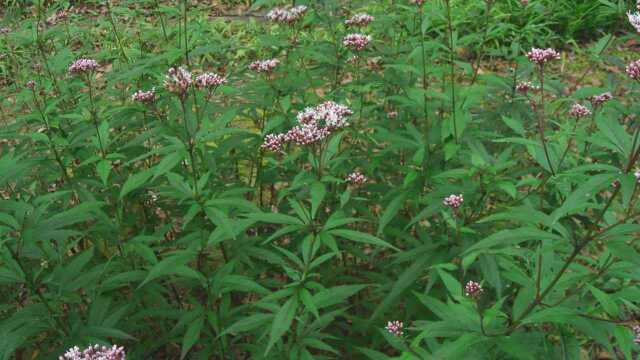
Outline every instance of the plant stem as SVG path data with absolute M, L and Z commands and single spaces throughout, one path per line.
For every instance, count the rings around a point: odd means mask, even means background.
M 541 142 L 549 169 L 552 175 L 555 176 L 555 172 L 552 165 L 549 154 L 547 144 L 545 137 L 545 107 L 544 84 L 544 66 L 540 64 L 539 70 L 539 74 L 541 86 L 540 91 L 540 103 L 538 113 L 538 130 Z
M 101 136 L 99 126 L 93 91 L 93 85 L 91 81 L 91 76 L 90 74 L 86 77 L 89 89 L 89 95 L 91 108 L 90 110 L 91 116 L 96 132 L 102 157 L 105 158 L 106 154 L 105 150 Z
M 454 138 L 456 145 L 458 142 L 458 136 L 456 116 L 456 107 L 455 84 L 455 59 L 454 55 L 455 53 L 453 35 L 453 25 L 451 15 L 451 0 L 445 0 L 447 11 L 448 36 L 449 40 L 449 54 L 450 76 L 450 88 L 451 106 L 452 122 L 453 120 Z
M 32 293 L 32 294 L 36 295 L 46 308 L 50 317 L 56 324 L 58 330 L 62 331 L 65 336 L 69 336 L 69 331 L 63 322 L 54 315 L 55 314 L 52 307 L 46 299 L 38 289 L 35 283 L 32 273 L 28 272 L 26 268 L 22 262 L 20 257 L 7 243 L 6 247 L 10 253 L 11 256 L 25 276 L 25 279 Z
M 110 4 L 110 0 L 105 0 L 106 7 L 108 12 L 108 19 L 110 23 L 120 52 L 123 59 L 127 62 L 129 62 L 129 59 L 124 50 L 121 39 L 118 32 L 116 25 L 115 20 L 113 16 Z
M 48 137 L 50 147 L 53 153 L 57 163 L 61 170 L 63 179 L 67 182 L 70 183 L 68 175 L 65 167 L 60 155 L 55 146 L 51 138 L 52 132 L 49 123 L 40 103 L 37 97 L 36 90 L 32 88 L 32 91 L 34 102 L 42 120 L 45 126 Z
M 428 142 L 428 137 L 430 130 L 431 126 L 428 111 L 428 102 L 427 91 L 428 87 L 427 78 L 427 74 L 426 55 L 423 28 L 424 15 L 422 6 L 421 5 L 418 16 L 420 17 L 420 35 L 421 43 L 422 77 L 422 82 L 424 94 L 423 95 L 423 113 L 425 124 L 425 144 L 427 148 L 427 153 L 430 154 L 430 148 Z
M 507 335 L 513 332 L 521 323 L 524 318 L 535 309 L 552 290 L 562 277 L 569 267 L 581 252 L 595 237 L 595 232 L 592 228 L 589 232 L 582 243 L 577 244 L 572 252 L 565 261 L 561 269 L 560 269 L 552 280 L 545 288 L 525 309 L 512 323 L 507 331 Z M 597 227 L 600 222 L 618 194 L 620 193 L 620 188 L 618 186 L 599 215 L 594 224 Z
M 169 41 L 168 40 L 167 32 L 166 31 L 166 27 L 163 14 L 162 13 L 160 10 L 160 8 L 158 0 L 155 0 L 155 4 L 156 10 L 157 10 L 159 15 L 158 15 L 160 22 L 163 35 L 165 42 Z
M 189 52 L 188 41 L 187 22 L 188 4 L 188 0 L 183 0 L 183 27 L 184 37 L 185 57 L 185 61 L 188 67 L 189 65 L 190 67 Z
M 185 138 L 191 165 L 194 190 L 195 198 L 198 199 L 198 176 L 195 159 L 194 150 L 194 141 L 189 130 L 188 126 L 186 104 L 185 105 L 186 99 L 184 96 L 181 96 L 180 101 L 181 107 L 183 114 L 183 121 L 185 132 Z

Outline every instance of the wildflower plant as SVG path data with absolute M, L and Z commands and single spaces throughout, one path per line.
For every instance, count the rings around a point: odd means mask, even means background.
M 592 16 L 580 16 L 582 5 L 572 3 L 568 19 L 580 19 L 575 27 L 606 23 L 585 38 L 565 41 L 557 2 L 524 1 L 309 1 L 287 5 L 255 0 L 250 7 L 206 9 L 196 2 L 93 2 L 66 7 L 64 2 L 11 2 L 3 8 L 0 47 L 0 251 L 0 359 L 122 360 L 126 359 L 476 359 L 637 358 L 640 353 L 637 267 L 640 256 L 640 127 L 637 120 L 640 65 L 629 51 L 637 36 L 637 11 L 586 1 Z

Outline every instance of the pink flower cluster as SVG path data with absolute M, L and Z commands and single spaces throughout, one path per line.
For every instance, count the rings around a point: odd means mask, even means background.
M 635 171 L 634 175 L 638 183 L 640 183 L 640 170 L 636 170 L 638 171 Z
M 27 88 L 33 90 L 36 86 L 36 82 L 33 80 L 29 80 L 25 85 Z
M 265 138 L 262 148 L 272 151 L 279 151 L 285 143 L 294 143 L 300 146 L 308 145 L 316 143 L 325 139 L 335 130 L 349 125 L 346 117 L 352 115 L 352 111 L 346 106 L 335 103 L 331 101 L 327 101 L 313 108 L 308 108 L 297 114 L 298 125 L 294 127 L 287 132 L 282 134 L 269 134 Z
M 68 70 L 70 74 L 80 74 L 92 72 L 98 68 L 98 64 L 96 60 L 90 59 L 82 58 L 75 61 L 69 66 Z
M 255 61 L 249 65 L 249 69 L 250 69 L 259 73 L 269 73 L 273 71 L 279 64 L 279 60 L 277 59 L 269 59 L 265 60 L 259 60 Z
M 424 4 L 425 0 L 413 0 L 414 3 L 418 6 L 422 6 Z
M 470 298 L 478 299 L 482 294 L 484 290 L 480 284 L 474 281 L 470 281 L 466 283 L 464 290 L 467 297 L 472 297 Z
M 536 48 L 532 48 L 527 54 L 527 56 L 530 61 L 539 65 L 543 65 L 551 60 L 555 60 L 560 58 L 560 54 L 555 50 L 551 48 L 544 49 Z
M 517 91 L 524 94 L 528 93 L 530 91 L 534 91 L 538 89 L 537 85 L 536 87 L 532 82 L 521 82 L 516 85 L 516 91 Z
M 0 34 L 8 34 L 12 30 L 8 27 L 0 27 Z
M 111 347 L 95 345 L 92 345 L 81 351 L 77 345 L 67 350 L 64 355 L 59 357 L 59 360 L 126 360 L 126 354 L 123 347 L 119 347 L 115 345 Z
M 527 6 L 529 5 L 529 0 L 521 0 L 521 5 L 526 7 Z
M 385 329 L 390 333 L 395 336 L 400 337 L 404 335 L 404 331 L 403 330 L 404 326 L 403 322 L 399 321 L 395 320 L 397 321 L 389 321 L 386 326 Z
M 348 48 L 354 51 L 361 51 L 365 49 L 369 44 L 372 40 L 372 36 L 358 33 L 347 34 L 343 39 L 343 45 Z
M 452 194 L 445 198 L 444 197 L 443 203 L 444 205 L 455 209 L 459 208 L 463 203 L 464 199 L 462 194 L 457 195 L 453 194 Z
M 635 28 L 637 32 L 640 32 L 640 13 L 637 12 L 635 13 L 628 12 L 627 14 L 629 23 Z
M 627 75 L 632 79 L 636 80 L 640 80 L 640 60 L 636 60 L 627 65 L 626 70 Z
M 64 9 L 54 13 L 46 19 L 46 23 L 51 26 L 56 25 L 59 21 L 63 21 L 67 19 L 69 15 L 69 11 L 65 9 Z
M 295 143 L 296 145 L 303 146 L 310 145 L 321 141 L 327 138 L 331 133 L 328 128 L 324 127 L 317 126 L 314 122 L 310 124 L 302 124 L 295 127 L 289 130 L 285 135 L 285 141 Z
M 632 327 L 632 331 L 634 332 L 634 343 L 639 344 L 640 346 L 640 325 L 636 325 Z
M 355 171 L 347 176 L 346 181 L 351 184 L 357 186 L 358 186 L 362 185 L 368 181 L 367 177 L 358 171 Z
M 285 143 L 287 142 L 285 132 L 280 134 L 267 134 L 261 147 L 264 149 L 275 152 L 280 151 Z
M 170 92 L 180 96 L 184 96 L 187 92 L 189 88 L 193 83 L 192 74 L 187 70 L 181 67 L 177 68 L 173 67 L 168 70 L 164 83 L 165 88 Z
M 215 73 L 208 72 L 200 75 L 196 77 L 195 83 L 197 87 L 202 89 L 205 88 L 214 89 L 221 85 L 225 84 L 227 82 L 227 78 Z
M 150 89 L 152 90 L 146 91 L 138 90 L 131 97 L 132 101 L 137 102 L 146 103 L 150 103 L 154 102 L 156 97 L 155 88 Z
M 275 8 L 270 11 L 266 16 L 270 21 L 274 22 L 287 24 L 291 25 L 297 22 L 304 17 L 305 14 L 308 9 L 305 5 L 300 5 L 290 9 L 280 8 Z
M 345 21 L 345 25 L 348 27 L 362 27 L 366 26 L 375 20 L 376 19 L 372 16 L 368 14 L 364 13 L 359 13 L 354 15 Z
M 323 125 L 331 130 L 348 126 L 347 117 L 353 114 L 352 110 L 345 106 L 331 101 L 327 101 L 313 108 L 309 107 L 297 115 L 298 123 L 303 124 L 324 123 Z
M 591 115 L 591 111 L 586 107 L 580 104 L 575 103 L 571 108 L 568 114 L 577 118 L 582 118 Z
M 593 96 L 589 98 L 589 99 L 594 107 L 595 107 L 599 106 L 612 99 L 613 95 L 609 92 L 606 92 L 599 95 Z
M 390 119 L 394 119 L 398 117 L 398 112 L 396 111 L 391 111 L 387 113 L 387 117 Z

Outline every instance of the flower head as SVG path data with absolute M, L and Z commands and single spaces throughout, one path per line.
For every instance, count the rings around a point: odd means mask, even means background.
M 286 142 L 286 134 L 267 134 L 261 147 L 263 149 L 276 152 L 281 150 L 283 146 Z
M 216 88 L 221 85 L 225 84 L 227 81 L 226 77 L 224 77 L 218 74 L 207 72 L 209 73 L 204 73 L 198 76 L 195 81 L 196 86 L 201 89 L 206 88 Z
M 589 109 L 582 105 L 575 103 L 571 108 L 569 112 L 570 115 L 577 118 L 582 118 L 590 115 L 592 113 Z
M 307 124 L 302 124 L 294 127 L 284 134 L 284 139 L 288 142 L 292 142 L 299 146 L 303 146 L 313 144 L 321 141 L 327 138 L 331 133 L 326 127 L 322 127 L 315 123 L 311 123 Z
M 530 61 L 539 65 L 543 65 L 549 61 L 559 59 L 560 55 L 555 49 L 550 48 L 544 49 L 536 48 L 532 48 L 527 54 L 527 56 Z
M 354 51 L 361 51 L 365 49 L 369 44 L 372 40 L 372 36 L 358 33 L 347 34 L 343 39 L 343 45 L 348 48 Z
M 480 284 L 474 281 L 470 281 L 468 282 L 467 282 L 464 289 L 465 291 L 465 296 L 475 299 L 478 299 L 482 294 L 484 290 Z
M 531 82 L 519 82 L 516 86 L 516 91 L 521 92 L 519 93 L 527 94 L 529 91 L 536 90 L 539 88 L 536 86 Z
M 375 19 L 374 17 L 368 14 L 364 13 L 359 13 L 354 15 L 345 21 L 345 25 L 348 27 L 363 27 L 374 21 Z
M 279 59 L 268 59 L 266 60 L 259 60 L 255 61 L 249 65 L 249 69 L 250 69 L 259 73 L 270 73 L 277 67 L 279 63 Z
M 425 0 L 413 0 L 413 4 L 414 3 L 418 6 L 422 6 L 424 4 Z
M 269 20 L 273 22 L 286 24 L 291 25 L 297 22 L 303 18 L 308 9 L 305 5 L 300 5 L 294 7 L 290 9 L 280 8 L 275 8 L 270 11 L 266 16 Z
M 636 60 L 627 65 L 626 70 L 627 75 L 632 79 L 636 80 L 640 80 L 640 60 Z
M 390 119 L 394 119 L 398 117 L 398 112 L 396 111 L 391 111 L 387 113 L 387 117 Z
M 187 70 L 181 67 L 177 68 L 173 67 L 168 70 L 164 83 L 165 88 L 170 92 L 180 96 L 184 96 L 193 82 L 192 78 L 192 74 Z
M 363 184 L 367 182 L 368 179 L 363 174 L 358 171 L 353 172 L 347 176 L 346 181 L 351 184 L 357 186 L 363 185 Z
M 593 96 L 589 98 L 589 99 L 594 107 L 597 107 L 612 99 L 613 95 L 609 92 L 606 92 L 599 95 Z
M 638 183 L 640 183 L 640 170 L 638 170 L 634 172 L 634 175 Z
M 151 103 L 155 101 L 156 94 L 155 93 L 155 88 L 150 89 L 152 90 L 147 91 L 137 90 L 131 97 L 132 101 L 136 102 L 145 103 Z
M 111 347 L 96 345 L 91 345 L 81 351 L 79 347 L 75 346 L 67 350 L 64 355 L 59 357 L 59 360 L 126 360 L 126 354 L 123 347 L 119 347 L 115 345 Z
M 90 73 L 94 71 L 98 68 L 98 64 L 95 60 L 91 59 L 82 58 L 75 61 L 69 66 L 68 70 L 70 74 L 79 74 Z
M 640 325 L 635 325 L 632 328 L 633 333 L 634 331 L 634 343 L 639 344 L 640 346 Z
M 9 34 L 7 33 L 11 32 L 11 28 L 7 27 L 0 27 L 0 34 Z
M 36 84 L 37 83 L 33 80 L 29 80 L 25 85 L 27 88 L 33 90 L 35 88 Z
M 459 208 L 463 203 L 464 199 L 462 194 L 457 195 L 453 194 L 452 194 L 445 198 L 444 197 L 443 203 L 444 205 L 455 209 Z
M 266 137 L 262 147 L 269 150 L 275 151 L 280 150 L 284 143 L 291 142 L 301 146 L 310 145 L 321 141 L 329 137 L 334 130 L 348 126 L 347 116 L 352 115 L 352 111 L 348 107 L 331 101 L 327 101 L 315 107 L 310 107 L 297 114 L 298 125 L 292 128 L 284 134 L 271 134 Z
M 627 14 L 629 23 L 635 28 L 637 32 L 640 32 L 640 13 L 637 12 L 635 13 L 628 12 Z
M 390 333 L 395 336 L 399 337 L 404 335 L 404 334 L 403 330 L 404 326 L 403 322 L 399 321 L 395 320 L 397 321 L 389 321 L 386 326 L 385 329 Z
M 67 19 L 69 15 L 69 11 L 65 9 L 57 12 L 53 14 L 46 19 L 46 23 L 51 26 L 56 25 L 59 21 L 63 21 Z

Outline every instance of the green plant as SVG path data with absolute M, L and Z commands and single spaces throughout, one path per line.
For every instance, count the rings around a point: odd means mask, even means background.
M 572 10 L 568 1 L 455 1 L 301 2 L 274 9 L 276 1 L 255 1 L 244 15 L 211 14 L 206 3 L 166 1 L 85 2 L 73 8 L 43 2 L 7 8 L 3 22 L 11 27 L 0 38 L 3 53 L 0 146 L 0 359 L 58 358 L 69 348 L 97 343 L 123 345 L 129 359 L 526 359 L 635 358 L 638 353 L 638 238 L 640 128 L 635 118 L 640 64 L 615 50 L 636 34 L 606 35 L 628 25 L 622 15 L 631 4 L 586 1 Z M 576 52 L 531 49 L 575 38 Z M 590 45 L 580 42 L 595 27 L 604 33 Z M 575 58 L 591 64 L 577 73 L 567 70 Z M 587 73 L 601 81 L 597 86 L 584 85 Z M 108 356 L 120 359 L 120 347 Z

